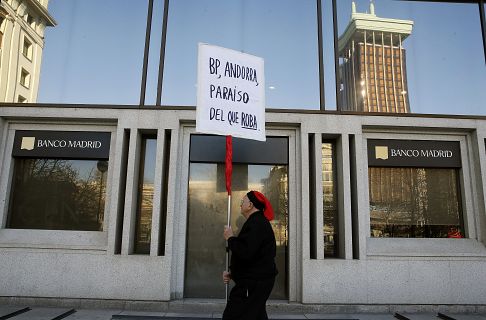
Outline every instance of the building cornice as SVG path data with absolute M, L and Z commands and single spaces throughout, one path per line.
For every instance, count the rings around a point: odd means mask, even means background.
M 7 10 L 2 6 L 2 3 L 0 3 L 0 17 L 1 17 L 5 18 L 8 14 Z
M 398 34 L 402 35 L 402 40 L 411 34 L 414 22 L 410 20 L 406 20 L 383 18 L 378 17 L 374 14 L 358 13 L 353 13 L 350 21 L 344 33 L 339 38 L 338 42 L 339 52 L 341 52 L 346 46 L 356 35 L 360 31 L 371 31 Z M 361 40 L 362 36 L 360 36 Z
M 9 116 L 4 112 L 7 110 L 16 110 L 14 108 L 33 109 L 37 112 L 42 109 L 45 111 L 54 109 L 59 109 L 74 110 L 74 113 L 84 110 L 137 110 L 142 112 L 147 111 L 156 111 L 183 112 L 187 111 L 192 112 L 196 112 L 196 106 L 174 106 L 170 105 L 158 106 L 147 105 L 143 106 L 135 105 L 112 105 L 90 104 L 60 104 L 38 103 L 16 103 L 0 102 L 0 119 Z M 264 109 L 266 113 L 288 114 L 318 114 L 342 116 L 371 117 L 383 117 L 408 118 L 430 118 L 453 119 L 459 119 L 486 120 L 486 115 L 468 115 L 413 113 L 370 112 L 354 111 L 323 110 L 315 109 L 289 109 L 268 108 Z
M 46 26 L 55 26 L 58 24 L 57 23 L 54 19 L 49 13 L 47 9 L 36 0 L 25 0 L 26 3 L 28 3 L 29 7 L 35 10 L 46 23 Z

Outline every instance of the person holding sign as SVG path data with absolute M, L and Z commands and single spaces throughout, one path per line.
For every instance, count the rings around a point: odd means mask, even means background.
M 228 284 L 231 279 L 236 283 L 231 291 L 223 316 L 223 320 L 236 319 L 268 319 L 266 311 L 266 302 L 273 288 L 276 276 L 278 272 L 275 264 L 276 244 L 274 233 L 270 223 L 274 216 L 273 208 L 267 198 L 261 193 L 257 191 L 249 191 L 241 201 L 239 210 L 246 220 L 238 235 L 234 236 L 231 227 L 225 226 L 223 236 L 227 240 L 231 256 L 230 272 L 223 271 L 223 281 Z

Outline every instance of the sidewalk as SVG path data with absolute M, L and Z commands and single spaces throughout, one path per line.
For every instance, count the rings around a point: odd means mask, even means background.
M 123 319 L 128 320 L 194 320 L 221 319 L 221 312 L 193 313 L 158 312 L 136 311 L 130 311 L 114 309 L 89 309 L 55 308 L 0 305 L 0 319 L 25 320 L 58 320 L 62 319 L 71 320 L 119 320 Z M 390 319 L 413 320 L 441 319 L 450 320 L 486 320 L 486 314 L 462 314 L 440 313 L 400 313 L 383 313 L 379 314 L 371 313 L 349 314 L 298 313 L 269 313 L 269 318 L 277 320 L 317 319 L 329 320 L 333 319 L 348 320 L 385 320 Z

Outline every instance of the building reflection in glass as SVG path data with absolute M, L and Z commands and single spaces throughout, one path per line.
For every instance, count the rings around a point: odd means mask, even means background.
M 346 29 L 339 39 L 339 56 L 340 60 L 339 71 L 341 85 L 339 99 L 340 110 L 351 110 L 365 112 L 379 112 L 406 113 L 410 112 L 408 87 L 406 73 L 406 54 L 402 42 L 412 33 L 413 21 L 384 18 L 376 16 L 373 2 L 370 3 L 370 13 L 357 13 L 355 3 L 353 0 L 351 19 Z
M 334 161 L 335 153 L 334 144 L 326 142 L 322 144 L 322 175 L 323 195 L 324 225 L 323 229 L 324 239 L 324 257 L 338 257 L 338 230 L 338 215 L 337 200 L 335 160 Z
M 225 288 L 221 278 L 222 272 L 225 268 L 225 242 L 222 235 L 224 226 L 227 222 L 227 195 L 225 187 L 224 164 L 206 163 L 190 163 L 187 241 L 184 297 L 225 298 Z M 287 295 L 287 272 L 286 268 L 288 241 L 288 166 L 234 164 L 231 212 L 231 225 L 237 235 L 245 220 L 240 213 L 240 199 L 250 190 L 257 190 L 263 192 L 269 199 L 275 211 L 275 218 L 271 223 L 274 231 L 277 244 L 277 255 L 276 260 L 279 271 L 271 298 L 276 299 L 285 299 Z
M 464 237 L 463 223 L 458 180 L 458 171 L 454 169 L 422 168 L 399 168 L 369 167 L 369 174 L 371 236 L 375 237 L 437 238 L 454 237 Z
M 33 159 L 16 159 L 8 219 L 7 228 L 32 229 L 64 230 L 103 231 L 104 212 L 106 187 L 106 172 L 109 164 L 105 161 L 86 160 Z
M 142 147 L 139 177 L 137 216 L 136 220 L 135 243 L 134 253 L 141 254 L 150 254 L 151 233 L 152 219 L 155 171 L 156 153 L 156 146 L 157 142 L 156 137 L 150 136 L 144 136 L 142 139 Z

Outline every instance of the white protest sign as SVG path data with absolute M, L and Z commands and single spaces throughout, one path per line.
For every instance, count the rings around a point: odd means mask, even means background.
M 265 141 L 265 97 L 264 62 L 262 58 L 220 47 L 200 43 L 198 50 L 198 71 L 196 125 L 196 131 L 203 133 L 226 135 L 254 140 Z

